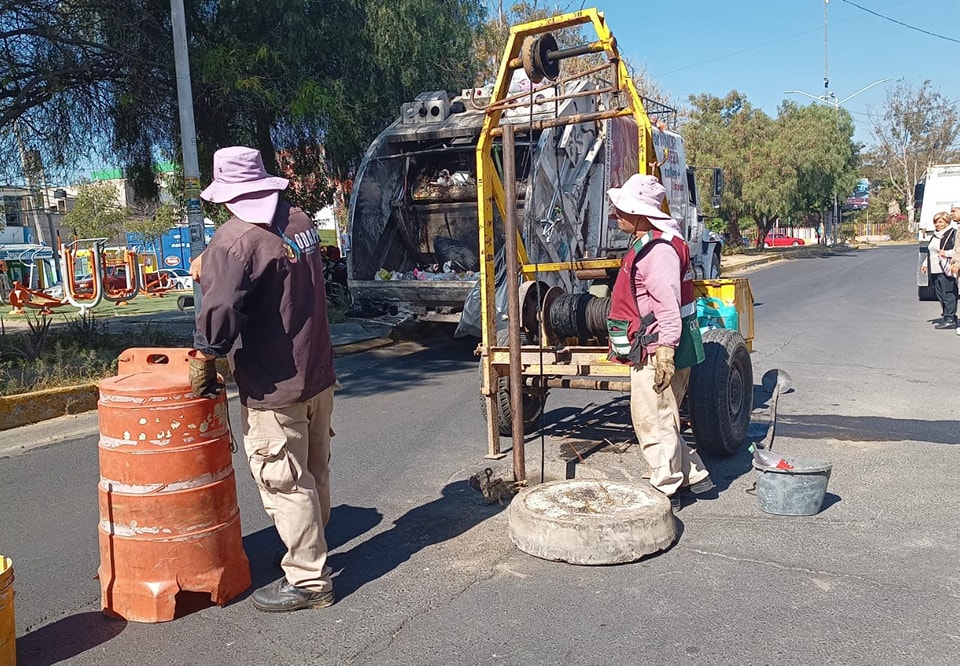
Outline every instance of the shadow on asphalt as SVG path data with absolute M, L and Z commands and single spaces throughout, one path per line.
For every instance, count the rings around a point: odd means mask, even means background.
M 108 618 L 100 612 L 85 612 L 63 618 L 55 622 L 30 632 L 17 639 L 16 646 L 18 663 L 33 666 L 48 666 L 63 662 L 105 643 L 117 636 L 126 628 L 127 621 Z
M 777 435 L 800 439 L 832 439 L 844 441 L 883 442 L 911 441 L 949 445 L 958 445 L 957 420 L 942 420 L 938 421 L 867 416 L 822 415 L 821 414 L 793 415 L 778 418 Z
M 543 413 L 542 435 L 550 437 L 576 437 L 588 440 L 593 440 L 602 445 L 605 438 L 613 442 L 621 442 L 634 437 L 630 416 L 629 394 L 617 396 L 605 403 L 590 403 L 582 408 L 572 407 L 561 407 Z M 526 438 L 529 440 L 538 439 L 541 433 L 539 430 Z
M 279 564 L 287 549 L 280 539 L 275 527 L 272 526 L 243 537 L 243 546 L 250 562 L 252 583 L 250 588 L 234 602 L 244 599 L 257 589 L 275 580 L 283 574 Z M 326 535 L 328 550 L 333 550 L 351 541 L 372 529 L 382 522 L 383 518 L 382 514 L 374 508 L 354 506 L 343 504 L 332 508 L 330 521 L 326 529 Z
M 425 348 L 412 354 L 392 355 L 391 348 L 371 351 L 352 359 L 359 359 L 363 367 L 342 372 L 341 367 L 353 368 L 354 361 L 345 362 L 337 359 L 338 376 L 344 387 L 336 392 L 338 396 L 353 397 L 384 394 L 403 389 L 412 385 L 429 383 L 429 376 L 468 369 L 477 370 L 479 359 L 474 354 L 478 339 L 472 337 L 455 339 L 450 336 L 417 341 Z M 369 367 L 375 365 L 375 371 Z
M 380 578 L 408 560 L 412 555 L 427 547 L 455 538 L 505 509 L 507 504 L 485 505 L 465 479 L 445 485 L 438 499 L 412 509 L 397 519 L 391 528 L 379 533 L 344 552 L 332 555 L 329 562 L 336 573 L 335 584 L 338 599 L 343 599 L 367 584 Z

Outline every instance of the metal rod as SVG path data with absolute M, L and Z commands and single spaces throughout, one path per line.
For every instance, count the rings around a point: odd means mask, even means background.
M 547 59 L 552 60 L 561 60 L 588 54 L 601 52 L 605 50 L 604 46 L 602 42 L 597 41 L 585 45 L 552 51 L 548 51 L 546 54 Z M 510 67 L 517 68 L 522 67 L 522 59 L 517 57 L 510 60 L 508 64 Z
M 602 120 L 633 115 L 633 111 L 628 108 L 623 109 L 619 109 L 566 116 L 537 121 L 524 125 L 523 130 L 539 130 L 598 120 Z M 506 126 L 491 129 L 490 134 L 493 136 L 503 136 L 506 127 L 513 127 L 507 124 Z
M 505 211 L 505 244 L 507 283 L 509 354 L 509 386 L 512 417 L 513 461 L 514 478 L 516 482 L 526 481 L 523 411 L 523 380 L 521 370 L 520 317 L 518 276 L 519 272 L 516 211 L 517 207 L 515 149 L 514 127 L 508 125 L 503 128 L 503 156 Z
M 545 104 L 549 102 L 553 102 L 605 94 L 623 92 L 615 87 L 607 87 L 605 88 L 585 90 L 566 94 L 548 97 L 544 97 L 540 103 Z M 528 107 L 530 104 L 529 100 L 521 100 L 513 103 L 498 106 L 498 108 L 505 110 L 510 109 Z
M 526 385 L 533 388 L 562 388 L 616 391 L 630 393 L 630 381 L 616 380 L 594 380 L 581 378 L 548 377 L 534 376 L 524 378 Z
M 371 161 L 385 161 L 397 159 L 417 156 L 439 154 L 455 152 L 475 151 L 477 147 L 473 144 L 466 144 L 462 145 L 452 145 L 439 148 L 407 152 L 388 155 L 379 156 L 371 158 Z M 525 142 L 517 142 L 516 146 L 527 147 L 531 142 L 527 141 Z
M 532 94 L 536 90 L 529 90 L 506 96 L 498 102 L 490 104 L 483 109 L 488 113 L 494 110 L 501 110 L 505 108 L 512 108 L 516 106 L 529 105 L 529 100 Z M 605 63 L 604 64 L 570 76 L 559 79 L 551 84 L 551 87 L 558 87 L 570 82 L 584 79 L 589 76 L 611 68 L 611 64 Z M 613 63 L 612 71 L 615 79 L 618 71 L 615 63 Z M 622 92 L 617 84 L 611 86 L 613 92 Z M 587 94 L 599 94 L 595 89 L 588 91 L 583 91 Z

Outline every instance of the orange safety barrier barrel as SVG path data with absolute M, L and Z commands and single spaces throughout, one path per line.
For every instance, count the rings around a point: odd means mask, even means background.
M 0 555 L 0 666 L 16 666 L 16 642 L 14 600 L 14 575 L 12 561 L 7 557 Z
M 124 351 L 119 358 L 118 376 L 100 382 L 98 410 L 100 429 L 99 454 L 99 523 L 101 606 L 105 614 L 139 622 L 162 622 L 174 619 L 178 591 L 209 593 L 213 602 L 221 606 L 251 586 L 249 563 L 243 550 L 226 398 L 223 392 L 215 399 L 198 398 L 192 395 L 188 378 L 188 349 L 135 348 Z

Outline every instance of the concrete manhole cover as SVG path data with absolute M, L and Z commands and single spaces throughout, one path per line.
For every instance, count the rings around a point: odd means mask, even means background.
M 676 526 L 668 498 L 650 487 L 619 482 L 573 479 L 553 482 L 524 489 L 512 501 L 508 511 L 510 537 L 517 547 L 529 554 L 545 559 L 585 565 L 598 565 L 631 562 L 669 547 L 676 538 Z

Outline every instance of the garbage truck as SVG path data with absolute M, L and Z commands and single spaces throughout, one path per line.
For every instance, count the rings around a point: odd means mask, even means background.
M 368 316 L 386 315 L 407 319 L 459 322 L 467 298 L 480 276 L 480 264 L 475 153 L 493 86 L 489 85 L 451 95 L 444 91 L 427 92 L 402 105 L 400 117 L 384 130 L 367 150 L 355 176 L 348 213 L 351 248 L 347 258 L 348 284 L 354 309 Z M 616 118 L 530 132 L 516 145 L 522 190 L 518 206 L 524 218 L 524 243 L 531 262 L 549 263 L 623 254 L 629 240 L 609 223 L 610 211 L 605 191 L 629 177 L 629 147 L 637 143 L 637 126 L 628 119 Z M 674 109 L 647 99 L 644 108 L 657 119 L 651 130 L 673 215 L 680 220 L 698 278 L 719 278 L 722 240 L 706 232 L 694 167 L 686 164 L 682 135 L 669 128 L 677 115 Z M 522 127 L 532 119 L 575 116 L 595 107 L 594 99 L 566 95 L 601 90 L 606 84 L 599 76 L 558 88 L 543 87 L 504 112 L 502 122 Z M 578 290 L 583 282 L 564 272 L 551 275 L 568 289 Z M 510 87 L 519 91 L 530 84 L 520 72 Z M 711 186 L 714 196 L 719 193 L 720 170 L 711 170 L 714 176 Z M 495 233 L 495 247 L 502 247 L 503 231 L 499 221 Z
M 371 144 L 356 175 L 348 214 L 353 248 L 348 259 L 348 283 L 356 308 L 366 313 L 468 323 L 481 340 L 478 346 L 481 408 L 487 419 L 488 458 L 501 457 L 500 435 L 513 436 L 515 453 L 522 443 L 518 428 L 527 433 L 535 427 L 549 391 L 561 388 L 629 391 L 629 367 L 608 361 L 605 322 L 610 290 L 631 239 L 618 229 L 606 191 L 638 172 L 657 176 L 668 190 L 667 205 L 690 247 L 707 358 L 691 380 L 688 403 L 698 447 L 728 455 L 744 442 L 752 405 L 753 304 L 747 280 L 720 278 L 721 241 L 706 234 L 696 168 L 686 163 L 683 138 L 675 129 L 676 111 L 638 94 L 601 12 L 589 9 L 512 27 L 496 83 L 450 95 L 442 91 L 424 93 L 402 106 L 400 117 Z M 581 30 L 592 25 L 597 41 L 560 49 L 555 31 Z M 720 198 L 723 173 L 709 168 L 710 197 Z M 561 76 L 561 61 L 582 56 L 593 59 Z M 508 345 L 518 328 L 520 346 Z M 519 305 L 510 310 L 511 290 Z

